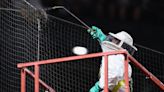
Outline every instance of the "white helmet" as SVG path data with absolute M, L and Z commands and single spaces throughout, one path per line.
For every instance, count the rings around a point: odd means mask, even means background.
M 127 50 L 129 51 L 127 52 L 131 52 L 132 49 L 136 51 L 137 51 L 137 49 L 134 45 L 133 47 L 133 39 L 127 32 L 123 31 L 119 32 L 115 34 L 110 32 L 109 35 L 110 35 L 118 39 L 119 40 L 121 41 L 119 42 L 118 46 L 123 48 Z

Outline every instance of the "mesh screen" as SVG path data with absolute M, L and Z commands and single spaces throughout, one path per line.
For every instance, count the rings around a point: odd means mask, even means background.
M 136 45 L 138 49 L 138 51 L 139 52 L 135 53 L 134 57 L 147 69 L 159 79 L 164 83 L 164 66 L 163 68 L 164 64 L 164 54 L 160 52 L 152 50 L 152 49 L 144 47 L 140 45 Z M 132 73 L 134 82 L 133 84 L 134 88 L 134 92 L 161 92 L 163 92 L 159 90 L 158 87 L 157 87 L 138 69 L 133 65 L 133 75 Z
M 20 70 L 18 69 L 17 68 L 16 64 L 22 62 L 35 61 L 37 55 L 33 53 L 36 51 L 37 51 L 37 44 L 34 43 L 38 43 L 37 42 L 36 29 L 37 31 L 36 23 L 32 22 L 29 23 L 26 19 L 28 19 L 26 17 L 22 15 L 19 11 L 25 7 L 27 8 L 31 8 L 26 4 L 21 1 L 15 0 L 17 1 L 11 0 L 1 0 L 0 3 L 0 8 L 15 9 L 17 10 L 15 11 L 11 10 L 7 10 L 1 9 L 0 12 L 0 41 L 1 45 L 0 50 L 1 54 L 0 55 L 0 63 L 1 61 L 0 70 L 0 91 L 3 92 L 19 92 L 20 90 Z M 31 80 L 28 81 L 28 84 L 33 85 Z M 27 89 L 31 89 L 29 85 Z M 31 14 L 34 16 L 35 16 L 35 14 Z
M 90 53 L 96 52 L 100 51 L 97 41 L 93 41 L 90 37 L 90 36 L 83 27 L 73 24 L 55 17 L 49 16 L 49 18 L 47 24 L 43 24 L 42 30 L 46 30 L 41 32 L 41 45 L 40 52 L 41 50 L 40 57 L 42 59 L 46 59 L 62 57 L 69 56 L 73 56 L 72 49 L 75 46 L 83 46 L 88 48 Z M 41 71 L 40 75 L 42 80 L 46 81 L 46 83 L 48 83 L 58 92 L 77 92 L 81 91 L 83 92 L 87 92 L 93 83 L 97 80 L 98 76 L 99 66 L 99 62 L 101 58 L 92 58 L 94 59 L 90 59 L 75 61 L 71 61 L 67 63 L 62 63 L 49 65 L 45 65 L 41 66 Z M 46 27 L 44 26 L 48 26 L 48 28 Z
M 25 2 L 17 0 L 18 2 L 6 0 L 2 0 L 1 3 L 1 8 L 16 9 L 18 11 L 8 10 L 1 10 L 1 18 L 0 23 L 1 21 L 0 30 L 1 34 L 0 35 L 1 49 L 0 62 L 1 60 L 0 81 L 1 84 L 0 89 L 3 92 L 20 92 L 20 70 L 15 66 L 19 63 L 22 62 L 37 61 L 38 57 L 38 45 L 39 47 L 39 54 L 40 54 L 39 58 L 40 60 L 60 57 L 69 56 L 73 55 L 72 50 L 73 46 L 83 46 L 88 48 L 90 53 L 102 51 L 99 48 L 97 41 L 93 41 L 89 35 L 83 27 L 55 17 L 49 16 L 47 20 L 45 20 L 45 16 L 42 12 L 36 10 Z M 98 72 L 100 58 L 95 59 L 85 60 L 85 62 L 81 62 L 76 65 L 74 62 L 62 64 L 53 65 L 41 66 L 41 71 L 40 73 L 41 79 L 51 86 L 56 89 L 57 92 L 68 92 L 68 90 L 71 92 L 76 92 L 81 90 L 85 92 L 85 91 L 89 89 L 93 83 L 97 80 L 97 76 Z M 27 88 L 27 92 L 34 92 L 33 78 L 28 75 L 27 78 Z M 28 68 L 33 71 L 32 67 Z M 45 91 L 41 87 L 41 91 Z M 40 24 L 39 22 L 37 19 L 40 19 Z M 39 32 L 39 25 L 41 30 Z M 6 5 L 2 4 L 2 3 L 6 3 Z M 75 83 L 69 83 L 72 81 Z M 76 86 L 80 83 L 81 85 Z M 73 74 L 77 76 L 73 76 Z M 92 61 L 94 62 L 87 62 Z
M 87 33 L 85 28 L 81 26 L 65 20 L 49 15 L 47 19 L 43 11 L 39 10 L 36 10 L 25 2 L 21 0 L 4 0 L 0 0 L 0 8 L 17 9 L 17 11 L 7 10 L 0 10 L 0 71 L 0 92 L 20 92 L 20 69 L 17 68 L 16 65 L 21 62 L 37 61 L 37 59 L 42 60 L 53 58 L 56 58 L 68 56 L 73 56 L 72 49 L 75 46 L 83 46 L 88 48 L 89 53 L 100 52 L 101 50 L 99 45 L 97 41 L 92 39 L 88 33 Z M 40 68 L 40 78 L 46 83 L 56 90 L 58 92 L 87 92 L 92 85 L 98 80 L 99 64 L 100 66 L 101 57 L 99 58 L 88 59 L 76 61 L 72 61 L 65 63 L 60 63 L 48 65 L 42 65 Z M 160 79 L 164 82 L 163 63 L 164 55 L 144 47 L 137 45 L 138 51 L 135 55 L 136 59 L 138 60 L 148 69 Z M 160 92 L 157 87 L 154 86 L 137 68 L 133 68 L 134 92 Z M 28 75 L 27 78 L 27 92 L 34 92 L 34 82 L 32 77 Z M 41 86 L 39 91 L 43 92 L 44 90 Z M 32 67 L 28 68 L 33 71 Z M 37 20 L 39 18 L 40 22 Z M 39 49 L 39 54 L 37 53 Z

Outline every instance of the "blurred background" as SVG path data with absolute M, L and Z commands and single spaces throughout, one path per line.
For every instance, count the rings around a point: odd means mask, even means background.
M 114 33 L 118 32 L 122 30 L 125 30 L 131 34 L 134 39 L 134 42 L 159 51 L 164 52 L 164 43 L 163 45 L 164 39 L 164 0 L 41 0 L 41 2 L 44 8 L 49 7 L 51 7 L 57 5 L 62 5 L 64 6 L 72 12 L 82 20 L 90 26 L 94 25 L 102 29 L 104 33 L 112 32 Z M 70 19 L 71 17 L 65 12 L 61 11 L 63 17 L 64 14 L 64 17 L 69 16 L 66 18 Z M 55 16 L 55 12 L 53 10 L 48 12 L 49 13 L 53 15 L 54 14 Z

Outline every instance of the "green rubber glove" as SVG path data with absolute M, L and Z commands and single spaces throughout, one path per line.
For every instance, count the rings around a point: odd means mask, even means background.
M 91 88 L 89 92 L 99 92 L 100 91 L 99 82 L 96 82 L 94 86 Z
M 95 26 L 92 26 L 92 29 L 88 29 L 87 32 L 90 33 L 93 38 L 94 39 L 98 39 L 99 42 L 101 42 L 105 40 L 106 39 L 106 35 L 102 32 L 102 30 Z

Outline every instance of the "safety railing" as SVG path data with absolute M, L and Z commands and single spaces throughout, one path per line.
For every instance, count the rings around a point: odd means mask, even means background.
M 25 92 L 26 84 L 25 86 L 26 79 L 25 81 L 26 75 L 26 73 L 30 75 L 31 77 L 35 78 L 35 76 L 29 69 L 25 68 L 21 69 L 22 76 L 21 79 L 21 84 L 24 84 L 22 85 L 21 85 L 21 92 L 23 91 L 24 92 Z M 55 92 L 55 90 L 48 85 L 43 81 L 40 79 L 39 78 L 39 83 L 44 87 L 50 92 Z
M 88 54 L 85 55 L 75 56 L 66 57 L 53 59 L 43 60 L 35 62 L 31 62 L 21 63 L 17 64 L 17 67 L 20 68 L 21 68 L 21 92 L 26 92 L 26 73 L 30 74 L 33 78 L 34 76 L 34 90 L 35 92 L 39 92 L 39 83 L 41 84 L 51 92 L 55 92 L 55 90 L 50 87 L 45 83 L 41 80 L 39 78 L 39 69 L 40 65 L 51 64 L 57 63 L 70 61 L 83 59 L 99 57 L 103 56 L 104 58 L 105 65 L 104 70 L 105 74 L 104 78 L 105 76 L 104 92 L 108 92 L 108 64 L 110 61 L 108 62 L 108 57 L 109 55 L 120 54 L 124 54 L 125 56 L 124 68 L 125 68 L 124 78 L 125 82 L 125 92 L 130 92 L 129 86 L 128 69 L 128 64 L 130 60 L 136 67 L 137 67 L 152 81 L 163 91 L 164 89 L 164 84 L 157 78 L 144 67 L 135 59 L 131 56 L 130 56 L 126 50 L 120 50 L 118 51 L 108 52 Z M 31 67 L 29 66 L 34 66 L 34 74 L 27 69 L 27 67 Z

